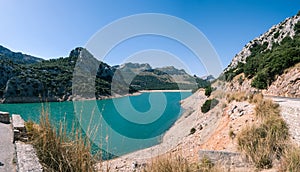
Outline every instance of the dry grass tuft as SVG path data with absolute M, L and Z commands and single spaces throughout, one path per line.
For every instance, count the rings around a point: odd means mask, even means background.
M 275 103 L 271 100 L 268 99 L 266 100 L 257 101 L 255 109 L 256 115 L 259 118 L 263 120 L 268 119 L 271 117 L 278 117 L 280 116 L 280 112 L 279 105 Z
M 284 151 L 284 153 L 282 159 L 281 167 L 280 171 L 284 172 L 287 171 L 292 172 L 296 172 L 300 171 L 300 148 L 294 145 L 290 146 Z
M 264 123 L 258 126 L 247 127 L 242 130 L 238 136 L 238 146 L 239 150 L 243 151 L 254 163 L 257 168 L 272 168 L 272 162 L 274 158 L 279 158 L 282 154 L 288 139 L 288 129 L 284 121 L 280 118 L 274 118 L 268 120 Z
M 252 103 L 256 104 L 262 101 L 263 101 L 264 98 L 262 94 L 258 93 L 260 94 L 255 94 L 249 95 L 249 102 Z
M 222 99 L 226 97 L 226 92 L 222 90 L 216 90 L 212 92 L 212 94 L 213 98 Z
M 175 158 L 171 157 L 157 157 L 152 160 L 151 164 L 144 169 L 144 172 L 188 172 L 193 171 L 192 167 L 190 167 L 186 159 L 184 159 L 180 157 Z
M 94 171 L 94 162 L 93 157 L 91 154 L 91 146 L 89 140 L 83 136 L 81 130 L 74 130 L 70 136 L 67 136 L 66 127 L 61 123 L 58 131 L 51 123 L 47 112 L 42 112 L 40 119 L 40 123 L 38 127 L 32 122 L 27 122 L 26 126 L 29 136 L 31 142 L 34 146 L 37 152 L 39 159 L 43 166 L 45 171 L 57 172 L 58 171 L 62 172 L 85 171 L 87 172 Z
M 170 155 L 162 157 L 157 157 L 152 160 L 151 164 L 147 166 L 144 168 L 144 172 L 221 172 L 221 170 L 217 167 L 207 158 L 203 158 L 199 164 L 193 163 L 191 163 L 185 159 L 180 156 L 174 157 Z
M 226 98 L 228 102 L 229 103 L 233 101 L 241 102 L 244 101 L 248 100 L 248 97 L 246 93 L 244 92 L 234 92 L 236 93 L 228 94 L 227 94 Z
M 227 93 L 226 98 L 228 102 L 229 103 L 233 101 L 241 102 L 244 101 L 249 101 L 251 103 L 258 104 L 256 103 L 262 102 L 264 98 L 262 94 L 261 93 L 257 93 L 253 94 L 253 93 L 240 92 L 236 92 L 234 93 L 228 94 Z
M 243 129 L 239 134 L 237 138 L 238 140 L 238 149 L 246 154 L 254 163 L 257 168 L 271 168 L 274 158 L 280 158 L 285 150 L 287 143 L 289 143 L 289 136 L 288 127 L 284 120 L 280 116 L 280 110 L 278 105 L 273 103 L 271 100 L 264 100 L 259 97 L 255 100 L 257 101 L 255 110 L 256 116 L 260 119 L 261 123 L 258 125 L 249 126 Z

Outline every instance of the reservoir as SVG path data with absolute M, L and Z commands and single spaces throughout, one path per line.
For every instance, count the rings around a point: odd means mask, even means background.
M 110 155 L 119 156 L 141 149 L 149 147 L 158 144 L 161 140 L 163 135 L 175 122 L 181 115 L 183 110 L 180 105 L 180 101 L 186 98 L 192 94 L 191 92 L 145 92 L 138 95 L 118 98 L 99 100 L 73 101 L 61 102 L 12 104 L 0 104 L 0 110 L 9 112 L 11 114 L 20 114 L 25 121 L 31 120 L 38 123 L 39 122 L 40 114 L 44 111 L 49 114 L 52 124 L 58 126 L 62 121 L 67 127 L 69 133 L 74 125 L 81 128 L 93 144 L 93 150 L 99 149 Z

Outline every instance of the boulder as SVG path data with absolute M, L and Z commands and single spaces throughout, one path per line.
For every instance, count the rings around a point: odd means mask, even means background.
M 10 119 L 9 112 L 1 112 L 0 110 L 0 122 L 8 124 L 10 123 Z

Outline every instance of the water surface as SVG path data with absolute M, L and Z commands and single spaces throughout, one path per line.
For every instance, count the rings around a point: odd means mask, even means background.
M 58 125 L 60 121 L 66 122 L 70 132 L 72 125 L 75 121 L 79 122 L 82 129 L 87 133 L 94 145 L 109 153 L 117 156 L 121 155 L 144 148 L 152 146 L 159 143 L 163 135 L 174 123 L 180 116 L 182 112 L 179 101 L 191 95 L 191 92 L 163 92 L 165 93 L 156 92 L 152 93 L 143 93 L 137 96 L 130 96 L 118 98 L 93 101 L 56 102 L 46 103 L 7 104 L 0 104 L 0 110 L 10 112 L 10 114 L 20 114 L 26 121 L 31 120 L 38 122 L 42 111 L 45 110 L 50 114 L 50 118 L 54 125 Z

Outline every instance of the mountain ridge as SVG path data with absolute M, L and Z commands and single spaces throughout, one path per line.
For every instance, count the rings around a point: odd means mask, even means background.
M 24 64 L 28 64 L 37 63 L 43 61 L 44 59 L 36 57 L 30 55 L 24 54 L 20 52 L 14 52 L 5 47 L 1 45 L 0 46 L 0 59 L 9 59 L 15 62 Z
M 225 72 L 236 67 L 237 67 L 238 63 L 245 63 L 247 58 L 252 54 L 251 49 L 255 48 L 255 46 L 260 45 L 267 45 L 259 52 L 262 52 L 268 49 L 270 50 L 273 47 L 274 43 L 281 43 L 281 42 L 284 38 L 289 37 L 293 38 L 296 34 L 295 26 L 300 20 L 300 14 L 298 13 L 297 15 L 290 17 L 287 18 L 283 21 L 278 24 L 274 25 L 266 32 L 258 37 L 255 38 L 245 45 L 241 51 L 237 54 L 235 56 L 232 60 L 228 67 L 224 70 Z
M 79 99 L 88 99 L 93 98 L 100 99 L 115 96 L 131 94 L 139 90 L 160 89 L 164 90 L 175 89 L 186 89 L 190 90 L 206 86 L 210 83 L 197 77 L 192 76 L 181 70 L 176 69 L 175 74 L 169 74 L 158 69 L 152 69 L 149 64 L 131 64 L 130 69 L 127 63 L 127 69 L 123 70 L 126 64 L 115 66 L 111 66 L 103 62 L 99 61 L 85 49 L 81 47 L 77 47 L 71 51 L 68 57 L 55 59 L 45 60 L 35 62 L 27 61 L 23 63 L 16 60 L 11 60 L 11 56 L 1 59 L 0 72 L 1 76 L 0 81 L 0 98 L 3 103 L 43 102 L 46 101 L 63 101 Z M 181 75 L 174 75 L 181 71 Z M 91 82 L 88 87 L 85 83 Z M 78 81 L 76 86 L 73 81 Z M 74 79 L 75 73 L 77 78 Z M 143 69 L 139 69 L 142 65 Z

